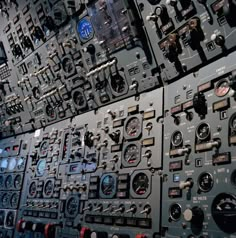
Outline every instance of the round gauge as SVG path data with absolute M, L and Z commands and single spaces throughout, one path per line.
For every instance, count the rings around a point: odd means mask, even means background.
M 3 188 L 4 184 L 4 178 L 1 174 L 0 176 L 0 188 Z
M 140 134 L 141 130 L 141 123 L 138 117 L 134 117 L 130 118 L 127 122 L 125 129 L 126 132 L 128 136 L 132 137 L 136 137 Z
M 3 226 L 4 224 L 5 215 L 5 211 L 3 210 L 1 210 L 0 213 L 0 226 Z M 1 234 L 0 237 L 1 238 Z
M 115 194 L 116 190 L 116 178 L 114 176 L 110 175 L 104 175 L 101 180 L 101 191 L 104 196 L 113 196 Z
M 37 192 L 36 189 L 37 191 L 37 185 L 35 181 L 34 181 L 30 184 L 29 189 L 29 196 L 31 197 L 35 197 Z
M 176 147 L 180 146 L 183 142 L 183 136 L 182 132 L 178 131 L 176 131 L 172 134 L 171 141 L 172 145 L 175 147 Z
M 64 57 L 62 60 L 62 67 L 65 73 L 67 74 L 71 74 L 73 73 L 75 68 L 74 66 L 73 59 L 70 57 Z
M 86 18 L 84 18 L 78 22 L 77 29 L 78 35 L 79 33 L 80 40 L 84 42 L 87 41 L 93 37 L 94 32 L 91 22 Z
M 44 157 L 47 156 L 49 144 L 47 140 L 45 140 L 41 142 L 39 150 L 39 155 L 40 157 Z
M 119 74 L 114 74 L 116 75 L 112 75 L 110 79 L 111 83 L 111 86 L 113 90 L 117 93 L 123 93 L 126 89 L 126 83 L 123 77 Z
M 6 216 L 6 226 L 9 227 L 13 227 L 14 225 L 15 215 L 13 211 L 9 211 Z
M 137 163 L 139 161 L 140 157 L 140 151 L 139 147 L 135 144 L 130 144 L 125 148 L 124 155 L 124 159 L 127 163 L 128 164 L 133 165 Z
M 200 175 L 198 179 L 198 184 L 200 191 L 205 192 L 209 192 L 212 188 L 214 183 L 213 176 L 209 173 L 205 172 L 201 174 Z
M 137 195 L 142 195 L 146 194 L 147 190 L 148 192 L 149 186 L 149 179 L 147 175 L 143 173 L 139 173 L 134 177 L 132 186 L 134 191 Z
M 43 176 L 44 173 L 46 168 L 46 160 L 44 159 L 42 159 L 38 161 L 37 165 L 36 172 L 38 176 Z
M 73 197 L 71 197 L 67 200 L 66 207 L 66 211 L 69 216 L 76 216 L 78 213 L 79 202 L 77 198 Z
M 17 168 L 20 169 L 18 170 L 23 169 L 24 165 L 24 161 L 25 162 L 23 157 L 19 157 L 21 158 L 18 158 L 17 163 Z
M 19 173 L 18 176 L 17 174 L 14 180 L 14 186 L 16 189 L 20 189 L 21 188 L 22 178 L 22 177 Z
M 236 231 L 235 221 L 236 219 L 236 196 L 232 194 L 225 193 L 221 193 L 215 197 L 212 203 L 211 211 L 212 213 L 213 218 L 218 226 L 221 230 L 227 233 L 235 233 Z
M 223 96 L 227 95 L 230 90 L 230 88 L 229 81 L 227 79 L 223 79 L 217 82 L 219 83 L 216 84 L 215 91 L 215 95 L 219 97 L 223 97 Z
M 7 169 L 8 165 L 8 159 L 7 158 L 3 158 L 0 163 L 0 167 L 2 171 L 3 170 Z
M 75 102 L 76 107 L 84 107 L 86 102 L 83 94 L 81 91 L 76 90 L 76 91 L 73 92 L 73 96 L 72 97 L 74 104 Z
M 10 199 L 10 205 L 12 208 L 16 208 L 18 203 L 19 197 L 18 193 L 13 193 Z
M 6 178 L 5 183 L 6 190 L 7 189 L 11 188 L 13 184 L 13 180 L 12 175 L 8 175 Z
M 231 116 L 229 124 L 230 124 L 230 128 L 233 130 L 236 130 L 236 113 Z
M 53 107 L 49 104 L 48 103 L 45 107 L 45 112 L 48 117 L 48 118 L 53 119 L 57 118 L 56 117 L 56 113 Z
M 8 208 L 9 201 L 9 197 L 7 193 L 3 194 L 3 195 L 1 199 L 1 201 L 2 207 L 7 208 Z
M 171 220 L 175 221 L 179 220 L 182 214 L 182 210 L 180 205 L 176 203 L 174 204 L 172 204 L 169 209 L 169 212 Z
M 32 90 L 33 96 L 36 100 L 39 100 L 41 96 L 41 93 L 39 88 L 38 87 L 34 87 Z
M 44 189 L 44 195 L 47 197 L 51 196 L 53 193 L 54 188 L 54 184 L 52 180 L 48 180 L 45 184 Z
M 205 123 L 202 123 L 197 127 L 196 134 L 198 138 L 198 139 L 203 140 L 205 140 L 209 137 L 210 133 L 210 128 L 209 124 Z
M 9 172 L 10 171 L 14 170 L 17 164 L 16 158 L 10 158 L 9 160 L 8 167 Z

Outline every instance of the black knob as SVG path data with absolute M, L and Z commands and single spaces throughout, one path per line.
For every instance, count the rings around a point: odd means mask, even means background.
M 215 42 L 218 46 L 223 47 L 224 47 L 225 43 L 225 37 L 222 35 L 217 35 L 215 38 Z
M 22 43 L 22 44 L 25 49 L 29 49 L 33 50 L 34 48 L 32 43 L 29 37 L 27 36 L 23 36 Z
M 40 232 L 43 233 L 44 231 L 45 225 L 41 223 L 34 223 L 32 226 L 32 231 L 36 232 Z
M 155 10 L 155 14 L 160 18 L 163 25 L 167 24 L 168 23 L 170 18 L 166 7 L 165 5 L 160 5 L 158 6 L 157 6 Z
M 190 222 L 194 225 L 198 227 L 201 227 L 203 223 L 204 219 L 204 214 L 203 210 L 199 207 L 196 206 L 191 209 L 189 208 L 184 211 L 183 216 L 184 214 L 184 219 L 189 222 Z
M 24 221 L 26 222 L 23 222 L 21 226 L 22 230 L 28 230 L 32 231 L 33 222 L 29 221 Z
M 84 136 L 84 144 L 89 147 L 92 147 L 93 146 L 93 142 L 92 138 L 93 134 L 92 132 L 87 131 Z
M 120 131 L 115 131 L 117 132 L 113 132 L 109 134 L 110 138 L 115 142 L 118 143 L 119 141 L 120 135 Z
M 200 115 L 198 116 L 205 116 L 207 113 L 207 105 L 205 97 L 203 93 L 201 92 L 197 92 L 199 93 L 195 93 L 193 99 L 193 107 L 196 113 Z
M 92 55 L 94 55 L 96 50 L 94 45 L 93 44 L 89 44 L 86 48 L 86 51 Z
M 107 238 L 108 236 L 108 234 L 106 232 L 95 231 L 91 232 L 91 233 L 90 237 L 93 238 Z
M 37 40 L 43 40 L 44 41 L 45 40 L 43 31 L 42 30 L 39 26 L 35 26 L 32 33 L 32 37 Z

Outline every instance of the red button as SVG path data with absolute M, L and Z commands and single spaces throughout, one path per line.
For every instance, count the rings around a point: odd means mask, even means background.
M 138 234 L 137 233 L 136 238 L 147 238 L 146 235 L 142 234 Z
M 16 230 L 19 232 L 23 232 L 24 230 L 22 227 L 22 225 L 25 221 L 22 219 L 18 221 L 16 225 Z
M 90 229 L 86 227 L 82 227 L 80 231 L 80 238 L 89 238 L 90 233 L 91 233 Z
M 54 224 L 47 224 L 46 226 L 45 224 L 44 233 L 45 238 L 54 238 L 55 236 L 55 228 Z

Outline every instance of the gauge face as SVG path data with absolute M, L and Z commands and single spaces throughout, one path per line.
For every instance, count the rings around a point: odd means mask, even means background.
M 87 41 L 93 37 L 94 31 L 91 23 L 88 19 L 84 18 L 78 22 L 77 29 L 78 35 L 79 33 L 80 40 L 84 42 Z
M 105 175 L 107 176 L 104 176 L 101 182 L 101 189 L 103 194 L 107 196 L 111 195 L 115 192 L 116 188 L 116 182 L 114 177 L 110 175 Z
M 17 167 L 18 169 L 22 169 L 24 166 L 24 158 L 20 157 L 19 159 L 18 157 L 17 163 Z
M 213 218 L 218 226 L 221 230 L 227 233 L 232 233 L 236 232 L 235 219 L 236 221 L 236 196 L 231 194 L 224 193 L 220 193 L 222 194 L 217 195 L 213 201 L 211 209 L 212 209 L 212 214 Z
M 6 208 L 8 207 L 9 199 L 8 195 L 6 192 L 2 197 L 1 202 L 3 207 Z
M 41 93 L 38 87 L 34 87 L 32 90 L 33 96 L 36 100 L 39 100 L 41 96 Z
M 201 123 L 197 128 L 196 134 L 198 138 L 198 139 L 203 140 L 205 140 L 209 137 L 210 133 L 210 128 L 209 124 L 205 123 Z
M 10 211 L 9 211 L 6 216 L 6 225 L 9 227 L 13 227 L 14 226 L 14 222 L 15 218 L 14 212 Z
M 56 117 L 56 113 L 54 109 L 51 105 L 47 104 L 49 105 L 46 105 L 45 110 L 47 116 L 51 119 L 55 119 Z
M 76 216 L 78 212 L 79 203 L 78 199 L 74 198 L 76 197 L 72 197 L 70 198 L 69 198 L 66 205 L 67 213 L 71 216 Z
M 126 83 L 122 76 L 120 74 L 116 74 L 116 75 L 111 76 L 111 86 L 113 90 L 117 93 L 123 93 L 126 89 Z
M 5 183 L 5 187 L 8 189 L 12 187 L 13 180 L 12 175 L 8 175 L 6 178 Z
M 74 72 L 74 64 L 72 58 L 68 57 L 65 57 L 62 61 L 62 66 L 65 73 L 70 74 Z
M 36 182 L 35 181 L 31 183 L 29 187 L 29 194 L 31 197 L 35 197 L 37 188 Z
M 147 175 L 143 173 L 138 173 L 134 178 L 132 186 L 134 191 L 137 195 L 142 195 L 146 194 L 147 190 L 148 192 L 149 184 L 149 179 Z
M 236 114 L 232 114 L 234 115 L 230 118 L 230 127 L 232 130 L 236 130 Z
M 18 189 L 21 187 L 22 179 L 21 175 L 19 174 L 15 177 L 14 182 L 14 186 L 17 190 Z
M 45 184 L 44 189 L 44 194 L 47 196 L 51 196 L 53 192 L 54 186 L 54 184 L 52 180 L 48 180 Z
M 183 141 L 183 136 L 182 132 L 179 131 L 175 131 L 172 135 L 171 140 L 172 145 L 175 147 L 177 147 L 181 145 Z
M 171 205 L 169 210 L 170 218 L 174 221 L 175 221 L 179 220 L 182 214 L 182 210 L 180 205 L 176 203 Z
M 132 165 L 137 163 L 139 159 L 140 155 L 140 151 L 139 147 L 135 144 L 132 144 L 128 145 L 125 149 L 124 155 L 124 159 L 128 164 Z
M 8 165 L 8 160 L 9 159 L 5 158 L 1 160 L 0 165 L 1 170 L 7 169 Z
M 82 93 L 83 92 L 77 91 L 76 90 L 73 94 L 73 100 L 76 105 L 81 107 L 84 106 L 85 102 L 85 99 Z
M 214 183 L 213 176 L 209 173 L 203 172 L 205 173 L 200 174 L 199 178 L 198 179 L 198 183 L 199 189 L 203 192 L 209 192 L 212 188 Z
M 42 159 L 38 161 L 36 171 L 38 176 L 43 176 L 44 173 L 46 168 L 46 160 L 44 159 Z
M 48 149 L 49 145 L 48 141 L 42 141 L 41 145 L 40 143 L 39 153 L 40 157 L 44 157 L 47 156 Z
M 8 165 L 8 170 L 12 171 L 13 170 L 15 169 L 17 163 L 16 158 L 10 158 Z
M 230 89 L 229 82 L 227 79 L 223 79 L 221 80 L 216 84 L 215 91 L 216 96 L 221 97 L 222 97 L 228 94 L 228 93 Z
M 5 215 L 5 211 L 1 210 L 0 213 L 0 226 L 3 226 L 4 224 Z M 1 234 L 0 236 L 1 238 Z M 2 237 L 3 237 L 3 236 L 2 235 Z
M 12 208 L 16 208 L 18 203 L 19 195 L 17 193 L 13 193 L 10 199 L 10 204 Z
M 127 123 L 125 128 L 127 135 L 131 137 L 135 137 L 138 136 L 141 130 L 141 123 L 139 119 L 140 118 L 135 117 L 131 117 L 133 118 L 129 119 Z

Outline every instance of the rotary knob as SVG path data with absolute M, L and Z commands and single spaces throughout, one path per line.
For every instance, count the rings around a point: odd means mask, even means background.
M 185 221 L 190 222 L 196 226 L 202 226 L 202 224 L 204 220 L 204 214 L 201 208 L 199 207 L 194 207 L 191 209 L 189 208 L 185 210 L 183 214 L 184 216 Z
M 199 92 L 195 94 L 193 98 L 193 107 L 196 113 L 197 113 L 201 116 L 205 116 L 207 113 L 207 106 L 205 97 L 203 93 L 201 92 Z

